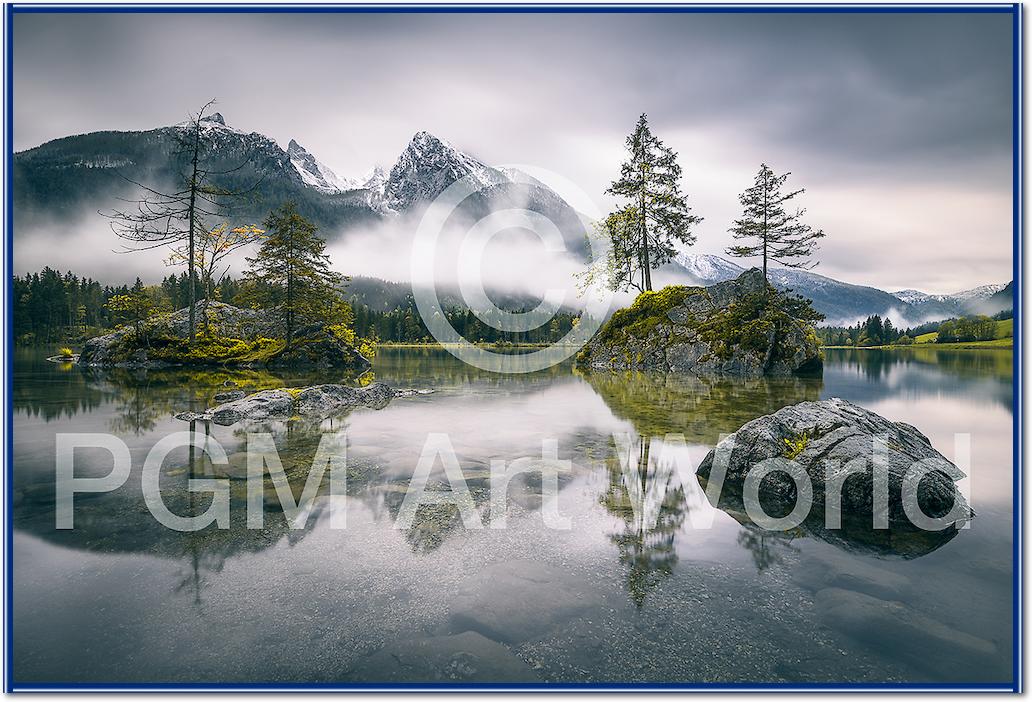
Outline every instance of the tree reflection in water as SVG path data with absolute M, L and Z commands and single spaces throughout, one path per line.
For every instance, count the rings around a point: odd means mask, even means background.
M 623 451 L 636 453 L 636 459 L 631 455 L 620 456 L 621 448 L 614 443 L 614 457 L 608 461 L 609 487 L 600 500 L 609 513 L 623 521 L 623 531 L 609 536 L 618 549 L 620 562 L 627 567 L 627 589 L 632 600 L 639 609 L 644 605 L 648 593 L 673 572 L 678 560 L 675 543 L 676 535 L 684 523 L 687 507 L 684 491 L 672 462 L 654 459 L 652 445 L 657 439 L 639 437 Z

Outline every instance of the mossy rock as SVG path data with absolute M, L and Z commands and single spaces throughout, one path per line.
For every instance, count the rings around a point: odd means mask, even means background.
M 617 311 L 578 355 L 577 362 L 580 367 L 613 370 L 662 370 L 691 372 L 704 375 L 730 375 L 751 377 L 821 372 L 823 360 L 812 320 L 819 318 L 806 301 L 781 294 L 770 287 L 758 269 L 750 269 L 736 279 L 707 287 L 669 286 L 659 291 L 642 293 L 630 307 Z

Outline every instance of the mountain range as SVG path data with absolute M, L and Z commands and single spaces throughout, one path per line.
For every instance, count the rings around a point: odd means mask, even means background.
M 875 314 L 890 318 L 898 325 L 917 325 L 925 322 L 971 314 L 993 314 L 1013 307 L 1012 283 L 990 284 L 945 295 L 934 295 L 911 289 L 891 293 L 877 288 L 842 282 L 807 270 L 773 267 L 768 269 L 768 276 L 772 284 L 779 289 L 792 291 L 812 300 L 816 309 L 826 316 L 825 325 L 849 325 Z M 667 269 L 670 274 L 683 276 L 688 283 L 699 285 L 709 285 L 736 277 L 746 268 L 724 258 L 708 254 L 679 254 Z
M 496 210 L 519 206 L 539 213 L 553 221 L 573 248 L 583 248 L 583 227 L 576 212 L 549 188 L 517 171 L 491 167 L 425 131 L 416 133 L 388 171 L 377 167 L 361 178 L 341 177 L 292 138 L 285 151 L 273 140 L 257 132 L 247 132 L 230 126 L 219 112 L 200 120 L 206 137 L 205 166 L 215 184 L 228 190 L 247 191 L 247 198 L 234 204 L 234 217 L 258 223 L 272 208 L 292 199 L 301 213 L 315 222 L 329 241 L 344 235 L 352 228 L 419 211 L 456 181 L 469 175 L 482 189 L 462 203 L 460 213 L 476 220 Z M 184 164 L 177 160 L 179 140 L 188 123 L 135 132 L 98 132 L 61 138 L 14 155 L 14 197 L 16 226 L 24 228 L 40 221 L 61 219 L 118 206 L 118 198 L 131 198 L 138 189 L 133 182 L 160 189 L 171 187 Z
M 271 208 L 292 199 L 301 213 L 317 223 L 328 240 L 344 237 L 353 229 L 417 214 L 455 181 L 468 177 L 482 189 L 464 202 L 459 212 L 473 220 L 503 209 L 524 208 L 538 212 L 556 224 L 574 255 L 584 256 L 585 237 L 583 219 L 561 197 L 540 182 L 517 170 L 489 165 L 423 130 L 415 134 L 389 170 L 377 167 L 360 177 L 339 176 L 293 138 L 285 150 L 267 136 L 234 128 L 217 112 L 201 121 L 210 148 L 207 153 L 207 170 L 218 174 L 216 184 L 229 190 L 248 190 L 248 198 L 237 206 L 236 218 L 258 223 Z M 29 231 L 36 224 L 67 220 L 110 207 L 120 198 L 132 197 L 139 182 L 160 189 L 177 181 L 179 138 L 188 123 L 142 131 L 105 131 L 66 137 L 14 154 L 14 210 L 16 231 Z M 845 283 L 809 271 L 775 268 L 768 272 L 774 285 L 810 298 L 829 324 L 852 323 L 874 313 L 886 316 L 903 325 L 972 313 L 990 314 L 1012 307 L 1011 284 L 991 284 L 947 295 L 934 295 L 915 290 L 888 292 L 872 287 Z M 666 273 L 678 282 L 707 285 L 738 276 L 745 268 L 720 256 L 684 253 L 665 267 Z M 376 283 L 361 295 L 379 307 L 374 291 L 385 288 Z M 501 295 L 519 307 L 532 302 Z

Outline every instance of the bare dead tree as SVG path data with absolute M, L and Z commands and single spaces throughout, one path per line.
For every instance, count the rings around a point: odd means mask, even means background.
M 243 190 L 231 190 L 217 185 L 216 180 L 245 168 L 247 159 L 231 169 L 215 170 L 211 167 L 214 133 L 206 131 L 203 123 L 216 102 L 212 99 L 190 116 L 185 126 L 174 130 L 176 145 L 173 157 L 181 166 L 173 187 L 178 189 L 168 191 L 122 176 L 129 183 L 137 188 L 137 199 L 122 199 L 126 207 L 100 213 L 109 219 L 114 232 L 125 242 L 123 252 L 140 251 L 168 246 L 182 254 L 181 259 L 188 267 L 189 341 L 193 343 L 196 333 L 196 311 L 198 237 L 208 231 L 205 221 L 216 218 L 225 218 L 232 214 L 233 203 L 257 188 L 260 180 Z

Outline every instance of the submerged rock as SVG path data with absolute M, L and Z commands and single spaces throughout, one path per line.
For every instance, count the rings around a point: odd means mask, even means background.
M 796 373 L 819 373 L 824 365 L 818 340 L 810 322 L 792 317 L 793 306 L 786 303 L 786 298 L 770 289 L 761 271 L 753 268 L 734 279 L 706 287 L 669 286 L 660 291 L 642 293 L 631 307 L 618 311 L 599 331 L 578 356 L 578 365 L 601 370 L 664 370 L 690 372 L 702 375 L 726 375 L 756 377 L 765 375 L 784 376 Z M 767 308 L 765 301 L 768 290 L 778 304 Z
M 422 638 L 405 638 L 394 642 L 362 661 L 361 679 L 396 682 L 436 682 L 527 683 L 540 681 L 532 669 L 504 646 L 476 632 L 467 631 L 453 635 Z
M 388 386 L 381 383 L 375 383 L 363 388 L 355 388 L 343 385 L 327 384 L 301 388 L 277 389 L 264 390 L 222 403 L 201 413 L 187 412 L 178 413 L 175 417 L 185 421 L 210 421 L 220 425 L 231 425 L 243 420 L 256 421 L 271 419 L 286 419 L 297 416 L 308 418 L 320 418 L 361 406 L 377 409 L 385 407 L 394 396 L 394 391 Z
M 988 668 L 998 665 L 998 649 L 993 642 L 954 628 L 941 621 L 913 609 L 902 602 L 882 599 L 858 592 L 832 587 L 818 591 L 815 596 L 816 611 L 824 624 L 866 644 L 881 648 L 886 646 L 886 642 L 906 642 L 893 644 L 886 654 L 900 657 L 907 663 L 937 677 L 945 675 L 949 678 L 967 680 Z
M 575 575 L 564 569 L 530 560 L 514 560 L 494 564 L 471 576 L 462 585 L 450 605 L 450 624 L 452 631 L 472 630 L 498 641 L 515 644 L 535 639 L 602 605 L 601 596 Z
M 974 514 L 954 483 L 965 475 L 932 446 L 928 438 L 911 425 L 890 420 L 844 400 L 834 399 L 798 403 L 751 421 L 719 443 L 702 461 L 696 473 L 707 486 L 716 466 L 727 466 L 718 506 L 733 515 L 745 513 L 742 495 L 746 477 L 756 466 L 770 460 L 775 467 L 759 484 L 759 501 L 766 515 L 779 518 L 791 512 L 797 501 L 796 485 L 786 471 L 798 467 L 805 471 L 813 487 L 813 504 L 802 527 L 820 538 L 844 546 L 914 557 L 932 550 L 956 535 L 956 529 Z M 933 531 L 920 528 L 906 512 L 902 499 L 905 476 L 919 463 L 929 469 L 917 485 L 916 505 L 927 518 L 957 517 L 946 529 Z M 827 522 L 826 498 L 841 491 L 840 526 Z M 888 501 L 875 501 L 875 458 L 887 482 Z M 888 526 L 874 529 L 876 516 Z M 875 452 L 876 439 L 882 448 Z

